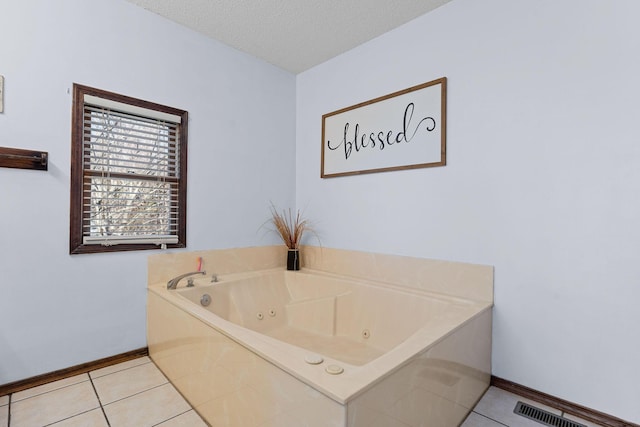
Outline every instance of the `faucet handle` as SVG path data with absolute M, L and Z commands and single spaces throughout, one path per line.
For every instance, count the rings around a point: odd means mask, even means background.
M 187 287 L 194 287 L 194 282 L 193 278 L 189 278 L 187 282 L 186 288 Z
M 212 275 L 211 282 L 217 282 L 219 281 L 218 278 L 217 274 L 213 273 L 215 274 Z
M 172 279 L 167 282 L 167 289 L 171 290 L 172 289 L 176 289 L 177 286 L 179 281 L 184 278 L 190 276 L 198 274 L 205 275 L 206 275 L 206 271 L 194 271 L 196 272 L 191 272 L 180 275 Z M 190 282 L 188 286 L 193 286 L 193 280 L 189 278 L 189 282 Z

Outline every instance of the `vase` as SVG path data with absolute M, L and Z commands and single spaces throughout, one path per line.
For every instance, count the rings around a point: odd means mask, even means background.
M 300 254 L 298 249 L 290 249 L 288 250 L 287 261 L 287 270 L 294 270 L 292 271 L 300 270 Z

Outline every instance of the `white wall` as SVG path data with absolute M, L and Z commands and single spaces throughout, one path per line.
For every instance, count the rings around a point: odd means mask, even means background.
M 534 1 L 490 0 L 455 0 L 427 15 L 297 76 L 297 175 L 296 202 L 316 223 L 324 246 L 495 265 L 495 290 L 493 375 L 635 422 L 640 422 L 640 309 L 640 196 L 640 78 L 640 3 L 634 0 Z M 448 77 L 448 166 L 320 180 L 321 115 L 326 113 L 443 76 Z
M 258 229 L 269 216 L 269 200 L 281 206 L 293 206 L 295 193 L 295 76 L 204 37 L 122 0 L 0 1 L 0 74 L 5 76 L 5 112 L 0 115 L 0 146 L 49 151 L 49 172 L 0 168 L 0 385 L 146 346 L 145 328 L 146 260 L 151 251 L 68 256 L 71 89 L 75 82 L 184 109 L 189 112 L 189 137 L 188 250 L 269 245 L 278 241 Z
M 639 3 L 634 0 L 535 1 L 456 0 L 394 31 L 296 77 L 292 75 L 205 38 L 121 0 L 97 1 L 0 0 L 0 74 L 5 76 L 5 112 L 0 115 L 0 146 L 48 150 L 52 159 L 49 172 L 0 169 L 0 384 L 6 383 L 145 346 L 145 275 L 147 252 L 68 256 L 70 119 L 72 82 L 80 83 L 186 109 L 190 114 L 189 250 L 271 244 L 278 241 L 257 229 L 268 215 L 268 200 L 285 207 L 296 201 L 317 224 L 324 246 L 496 265 L 493 371 L 496 375 L 637 423 L 640 422 L 640 331 L 639 245 L 640 135 L 636 123 L 640 114 Z M 321 180 L 319 176 L 321 114 L 443 76 L 449 77 L 448 118 L 448 163 L 446 167 Z

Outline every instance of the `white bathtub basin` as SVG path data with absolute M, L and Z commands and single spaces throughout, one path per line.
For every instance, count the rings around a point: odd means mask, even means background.
M 196 278 L 196 287 L 168 291 L 163 283 L 149 287 L 148 326 L 150 356 L 192 404 L 213 425 L 239 426 L 286 425 L 371 427 L 376 424 L 406 426 L 454 426 L 462 420 L 488 386 L 490 370 L 491 326 L 491 303 L 468 300 L 308 271 L 289 272 L 279 269 L 222 276 L 217 284 Z M 230 402 L 266 401 L 265 408 L 244 409 L 258 415 L 248 417 L 240 413 L 221 416 L 220 411 L 229 412 Z M 205 308 L 199 302 L 206 293 L 212 300 Z M 322 364 L 309 364 L 310 356 L 323 358 Z M 336 376 L 326 371 L 337 366 L 344 371 Z

